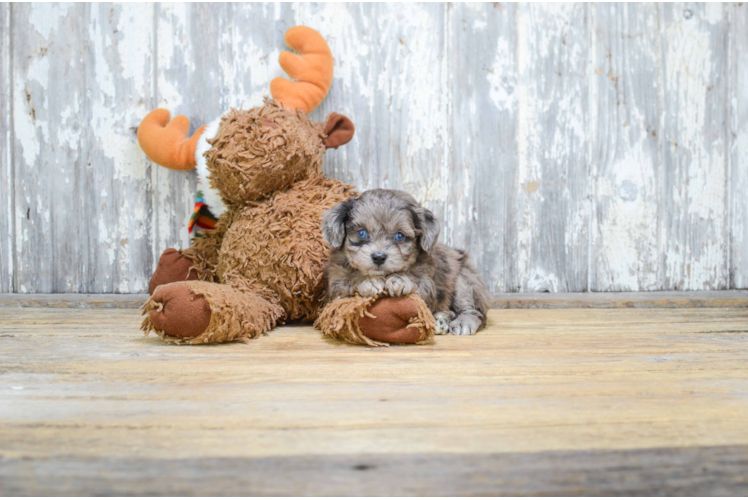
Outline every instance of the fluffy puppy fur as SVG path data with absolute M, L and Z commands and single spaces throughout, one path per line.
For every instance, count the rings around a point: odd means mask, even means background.
M 328 282 L 327 299 L 331 300 L 356 294 L 367 297 L 385 293 L 393 297 L 415 293 L 424 300 L 434 314 L 437 324 L 437 334 L 472 335 L 485 326 L 489 295 L 485 285 L 464 251 L 451 248 L 437 242 L 441 226 L 431 212 L 420 206 L 412 196 L 402 190 L 373 189 L 365 192 L 358 198 L 353 197 L 325 212 L 322 226 L 323 236 L 332 249 L 325 269 Z

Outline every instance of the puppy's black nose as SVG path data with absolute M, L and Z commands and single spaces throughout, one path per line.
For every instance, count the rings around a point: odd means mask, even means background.
M 386 261 L 387 257 L 388 256 L 384 253 L 379 252 L 377 253 L 373 253 L 371 256 L 372 261 L 378 266 L 380 266 Z

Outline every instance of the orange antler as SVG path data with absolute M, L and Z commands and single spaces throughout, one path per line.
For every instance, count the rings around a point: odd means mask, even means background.
M 151 160 L 160 165 L 175 170 L 190 170 L 196 166 L 195 153 L 198 140 L 206 126 L 201 127 L 188 139 L 190 120 L 186 117 L 180 114 L 170 121 L 170 112 L 165 109 L 156 109 L 148 114 L 142 121 L 137 131 L 137 136 L 142 149 Z
M 302 26 L 296 26 L 288 30 L 285 35 L 285 40 L 288 46 L 300 54 L 299 55 L 284 51 L 279 55 L 279 64 L 294 81 L 290 81 L 281 77 L 275 78 L 271 83 L 271 94 L 284 107 L 292 110 L 300 109 L 308 114 L 322 102 L 331 86 L 333 75 L 333 57 L 328 45 L 318 32 L 310 28 Z

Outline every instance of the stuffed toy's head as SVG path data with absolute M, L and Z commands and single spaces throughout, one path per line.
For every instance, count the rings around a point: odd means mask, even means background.
M 244 204 L 248 201 L 258 200 L 278 190 L 284 189 L 295 182 L 321 172 L 322 159 L 326 148 L 344 132 L 341 128 L 333 129 L 325 133 L 326 126 L 320 123 L 314 124 L 303 113 L 286 109 L 274 101 L 267 101 L 264 106 L 245 111 L 232 110 L 223 116 L 217 134 L 207 142 L 212 146 L 205 154 L 211 186 L 219 191 L 226 204 Z M 327 128 L 341 121 L 350 123 L 349 119 L 333 113 L 327 120 Z M 352 123 L 347 127 L 352 131 Z
M 345 116 L 332 112 L 323 123 L 312 123 L 306 115 L 319 105 L 328 92 L 333 76 L 333 58 L 327 43 L 314 29 L 298 26 L 288 30 L 285 36 L 286 43 L 299 54 L 282 52 L 279 58 L 280 65 L 294 81 L 276 77 L 271 83 L 272 100 L 268 99 L 263 106 L 244 111 L 233 109 L 208 126 L 201 127 L 188 139 L 189 119 L 179 115 L 169 122 L 169 111 L 159 109 L 151 112 L 139 126 L 138 135 L 141 146 L 150 159 L 165 167 L 178 170 L 190 170 L 197 165 L 199 174 L 220 195 L 220 200 L 205 199 L 218 216 L 225 205 L 241 205 L 261 199 L 298 181 L 320 172 L 324 151 L 348 143 L 354 135 L 354 124 Z

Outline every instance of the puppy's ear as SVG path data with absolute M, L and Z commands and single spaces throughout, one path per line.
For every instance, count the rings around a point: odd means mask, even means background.
M 345 228 L 356 199 L 355 197 L 351 197 L 346 201 L 341 203 L 326 211 L 323 216 L 322 227 L 322 232 L 324 240 L 333 248 L 337 248 L 341 247 L 345 239 Z
M 438 221 L 434 216 L 432 212 L 427 209 L 420 207 L 413 209 L 416 216 L 415 224 L 417 229 L 420 229 L 421 233 L 419 240 L 420 245 L 423 250 L 428 253 L 432 251 L 437 241 L 440 231 L 440 225 Z

